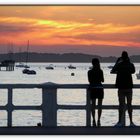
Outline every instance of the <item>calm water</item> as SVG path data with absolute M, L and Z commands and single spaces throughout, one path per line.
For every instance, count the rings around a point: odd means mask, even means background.
M 64 84 L 69 83 L 73 83 L 71 84 L 77 83 L 81 84 L 84 83 L 88 83 L 87 77 L 87 73 L 88 69 L 91 64 L 85 63 L 53 63 L 55 70 L 46 70 L 45 67 L 51 63 L 29 63 L 32 69 L 37 70 L 37 75 L 26 75 L 22 74 L 22 68 L 16 68 L 15 71 L 11 72 L 0 71 L 0 83 L 38 83 L 51 82 Z M 13 95 L 13 105 L 39 105 L 42 103 L 41 94 L 41 90 L 37 89 L 25 89 L 27 90 L 15 89 Z M 86 112 L 82 110 L 58 110 L 57 115 L 58 120 L 58 125 L 67 125 L 82 126 L 86 124 L 85 116 Z M 64 89 L 66 90 L 58 90 L 57 100 L 58 104 L 67 104 L 82 105 L 86 103 L 86 91 L 83 89 L 74 89 L 70 90 Z M 13 126 L 36 126 L 37 122 L 41 122 L 42 112 L 40 111 L 24 111 L 21 110 L 17 111 L 13 111 Z M 103 110 L 101 121 L 104 126 L 110 125 L 114 125 L 117 121 L 118 113 L 116 110 Z M 117 90 L 106 89 L 105 92 L 105 96 L 103 104 L 108 105 L 114 104 L 116 105 L 118 104 L 117 95 Z M 102 63 L 101 66 L 104 72 L 105 82 L 103 83 L 110 84 L 115 83 L 116 74 L 110 74 L 110 70 L 108 67 L 112 63 Z M 2 106 L 7 104 L 7 90 L 0 90 L 0 105 Z M 0 126 L 6 126 L 7 122 L 7 111 L 0 111 Z M 133 103 L 135 105 L 140 104 L 140 90 L 136 89 L 134 90 Z M 140 125 L 140 111 L 136 110 L 134 113 L 134 122 L 138 125 Z M 71 64 L 77 67 L 75 70 L 71 70 L 66 67 Z M 136 74 L 140 69 L 140 64 L 136 62 Z M 134 73 L 133 77 L 134 83 L 140 83 L 140 80 L 136 80 L 136 76 Z M 71 76 L 71 72 L 75 72 L 75 76 Z M 127 118 L 127 124 L 129 124 L 129 120 Z

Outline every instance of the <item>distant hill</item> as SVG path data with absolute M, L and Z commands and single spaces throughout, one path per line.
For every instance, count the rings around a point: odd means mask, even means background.
M 113 56 L 106 57 L 102 57 L 97 55 L 93 55 L 77 53 L 66 53 L 62 54 L 48 53 L 29 53 L 29 57 L 28 62 L 91 62 L 92 58 L 100 58 L 98 59 L 102 62 L 115 62 L 117 59 L 117 57 Z M 24 53 L 15 53 L 11 55 L 7 54 L 0 54 L 0 61 L 2 61 L 6 59 L 12 58 L 13 59 L 17 62 L 25 62 L 26 60 L 26 54 L 27 56 L 26 52 L 22 52 Z M 130 56 L 130 58 L 132 61 L 133 62 L 140 62 L 140 55 L 132 55 L 134 56 Z

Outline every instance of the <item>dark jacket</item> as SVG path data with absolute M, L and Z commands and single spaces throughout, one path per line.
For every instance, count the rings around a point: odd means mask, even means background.
M 101 85 L 101 82 L 104 82 L 103 71 L 100 69 L 96 69 L 94 68 L 88 71 L 88 80 L 91 86 L 92 85 Z
M 135 69 L 134 64 L 133 64 L 128 60 L 124 61 L 121 61 L 116 63 L 113 68 L 112 67 L 111 73 L 113 73 L 117 74 L 116 81 L 116 87 L 120 89 L 129 89 L 133 88 L 133 85 L 132 74 L 135 73 Z

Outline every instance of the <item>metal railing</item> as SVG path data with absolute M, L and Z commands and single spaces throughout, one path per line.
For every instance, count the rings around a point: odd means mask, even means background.
M 89 85 L 87 84 L 61 84 L 49 83 L 45 83 L 43 84 L 0 84 L 0 89 L 8 89 L 8 103 L 4 106 L 0 106 L 0 110 L 6 110 L 8 115 L 7 116 L 7 125 L 8 127 L 12 127 L 12 112 L 15 110 L 42 110 L 42 126 L 49 127 L 56 127 L 57 125 L 57 110 L 60 109 L 68 109 L 86 110 L 86 126 L 90 126 L 91 124 L 90 99 L 89 93 L 88 90 Z M 17 106 L 13 105 L 13 89 L 33 89 L 35 88 L 42 89 L 42 104 L 39 106 Z M 84 105 L 58 105 L 57 102 L 57 89 L 86 89 L 86 104 Z M 118 109 L 118 105 L 104 105 L 103 104 L 102 109 Z M 104 84 L 104 89 L 115 89 L 115 85 L 111 84 Z M 134 108 L 132 109 L 140 109 L 140 105 L 136 105 L 132 107 Z M 140 85 L 138 84 L 133 86 L 135 87 L 133 88 L 140 88 Z M 125 119 L 126 117 L 124 112 L 123 118 L 122 118 L 124 123 L 125 123 Z M 99 106 L 96 106 L 96 110 L 98 107 Z

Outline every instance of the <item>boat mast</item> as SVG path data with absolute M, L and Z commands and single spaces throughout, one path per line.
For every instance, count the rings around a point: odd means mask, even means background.
M 26 64 L 27 66 L 28 59 L 29 55 L 28 57 L 29 47 L 29 40 L 28 39 L 27 45 L 27 49 L 26 60 Z
M 19 59 L 18 62 L 21 63 L 22 62 L 21 55 L 21 48 L 19 46 L 18 58 Z
M 9 44 L 7 48 L 8 59 L 11 60 L 13 59 L 13 48 L 14 44 L 13 43 L 9 43 Z

